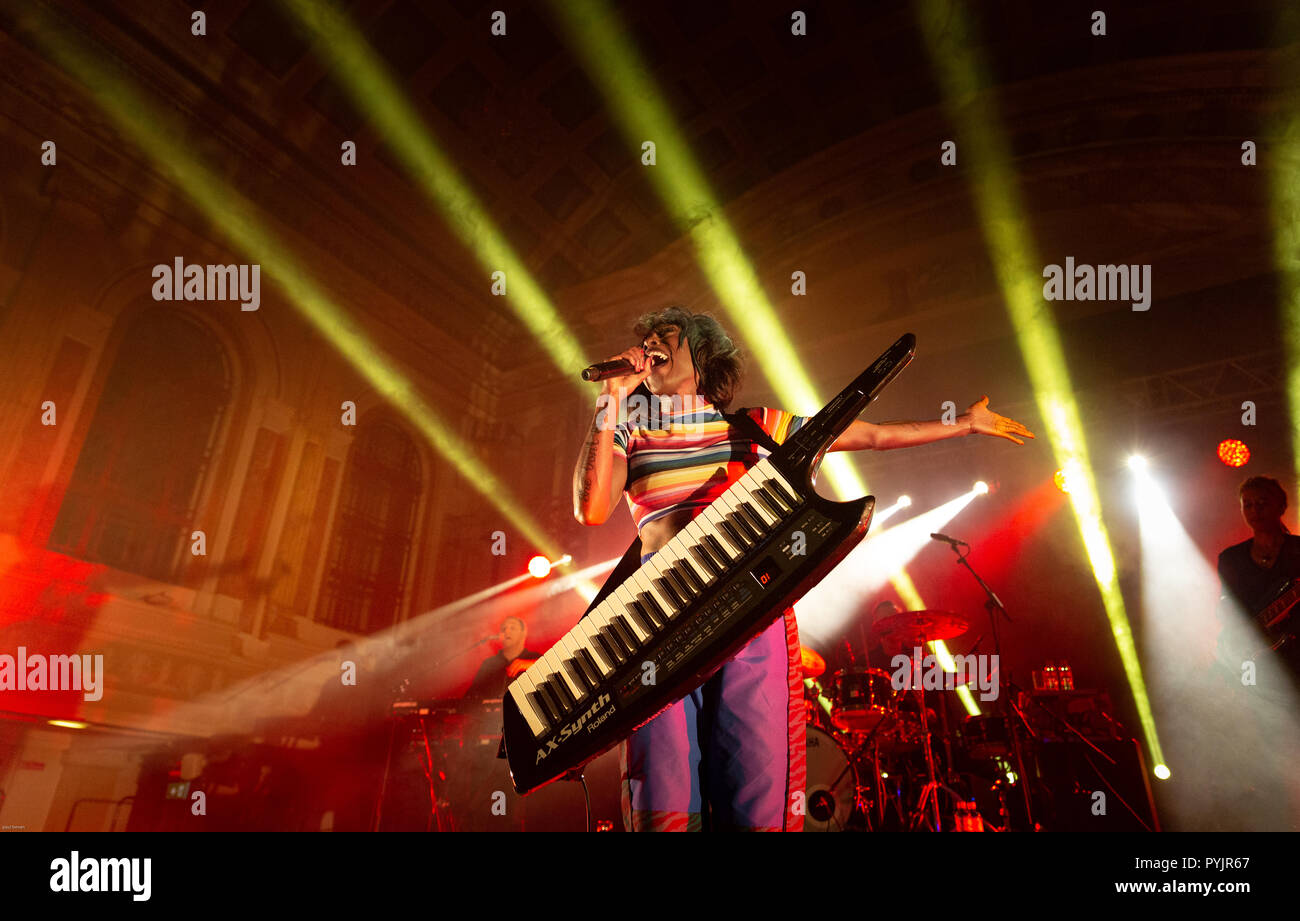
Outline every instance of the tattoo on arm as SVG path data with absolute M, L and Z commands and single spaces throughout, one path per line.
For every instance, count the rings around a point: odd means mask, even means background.
M 596 440 L 599 430 L 599 424 L 594 420 L 583 448 L 583 452 L 581 464 L 582 470 L 578 487 L 578 496 L 580 504 L 584 506 L 588 503 L 593 489 L 596 476 Z

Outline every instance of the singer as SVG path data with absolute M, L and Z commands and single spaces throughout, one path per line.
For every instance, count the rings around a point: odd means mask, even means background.
M 574 515 L 584 524 L 597 525 L 609 519 L 624 494 L 640 535 L 644 563 L 744 473 L 805 423 L 808 418 L 765 407 L 726 413 L 741 382 L 740 351 L 714 318 L 671 306 L 642 318 L 633 329 L 639 343 L 609 361 L 627 360 L 630 370 L 602 381 L 594 417 L 573 474 Z M 633 733 L 621 748 L 623 816 L 627 830 L 800 830 L 803 821 L 791 791 L 803 791 L 805 782 L 803 700 L 798 636 L 792 609 L 694 691 Z M 1019 444 L 1034 436 L 1023 425 L 990 411 L 984 396 L 949 426 L 940 421 L 873 423 L 854 421 L 830 450 L 894 449 L 975 433 L 999 436 Z M 664 405 L 655 430 L 634 419 L 610 426 L 605 410 L 611 399 L 622 400 L 643 384 Z
M 502 649 L 482 662 L 465 696 L 471 699 L 498 699 L 503 697 L 508 683 L 542 654 L 526 649 L 527 626 L 520 617 L 510 616 L 502 622 L 497 639 L 502 643 Z

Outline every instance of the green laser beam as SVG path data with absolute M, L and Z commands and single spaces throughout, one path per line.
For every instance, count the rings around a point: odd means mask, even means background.
M 384 138 L 418 186 L 439 210 L 446 223 L 489 275 L 497 271 L 505 272 L 507 304 L 560 371 L 587 393 L 590 389 L 572 375 L 587 365 L 583 350 L 548 298 L 438 143 L 385 65 L 341 11 L 331 4 L 305 0 L 280 0 L 316 37 L 315 51 L 328 62 L 341 88 L 350 95 L 356 106 Z
M 452 433 L 452 425 L 434 410 L 363 330 L 324 291 L 292 253 L 258 218 L 255 207 L 197 159 L 184 141 L 185 134 L 160 107 L 151 104 L 79 39 L 32 9 L 25 10 L 19 26 L 31 34 L 57 65 L 81 83 L 86 94 L 196 207 L 239 249 L 263 266 L 264 274 L 287 294 L 289 303 L 315 328 L 374 389 L 404 414 L 438 453 L 533 544 L 549 555 L 558 556 L 561 550 L 522 509 L 521 505 L 475 453 Z
M 792 412 L 812 413 L 824 405 L 810 379 L 726 216 L 640 55 L 610 7 L 601 0 L 552 0 L 551 8 L 588 72 L 592 74 L 627 142 L 639 152 L 646 141 L 655 143 L 656 165 L 647 167 L 649 179 L 680 229 L 689 237 L 696 258 L 732 325 L 743 336 L 773 390 Z M 822 469 L 840 496 L 861 495 L 868 489 L 845 453 L 827 455 Z
M 937 0 L 920 0 L 915 10 L 929 55 L 944 93 L 945 107 L 958 130 L 960 156 L 968 164 L 977 213 L 1058 467 L 1078 471 L 1069 497 L 1127 679 L 1130 685 L 1153 763 L 1163 764 L 1155 723 L 1118 580 L 1078 408 L 1054 318 L 1042 295 L 1042 274 L 1001 132 L 996 129 L 999 117 L 973 36 L 973 28 L 960 6 Z
M 1271 140 L 1266 150 L 1256 152 L 1261 166 L 1267 170 L 1269 184 L 1275 267 L 1278 273 L 1280 294 L 1279 314 L 1282 337 L 1287 357 L 1286 390 L 1292 427 L 1292 453 L 1296 482 L 1300 485 L 1300 94 L 1294 90 L 1300 77 L 1300 50 L 1294 45 L 1294 37 L 1300 33 L 1300 10 L 1293 4 L 1281 3 L 1276 6 L 1275 30 L 1284 50 L 1277 52 L 1278 86 L 1290 88 L 1279 105 L 1271 126 Z

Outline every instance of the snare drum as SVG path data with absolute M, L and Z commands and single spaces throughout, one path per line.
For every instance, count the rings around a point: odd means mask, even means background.
M 878 727 L 884 728 L 893 720 L 896 713 L 898 692 L 893 688 L 890 673 L 880 669 L 856 667 L 839 670 L 833 674 L 831 689 L 832 708 L 831 721 L 838 730 L 852 732 L 869 732 Z

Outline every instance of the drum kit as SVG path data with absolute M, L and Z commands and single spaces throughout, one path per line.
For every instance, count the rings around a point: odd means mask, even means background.
M 825 658 L 807 646 L 801 650 L 805 692 L 807 759 L 804 831 L 939 830 L 998 830 L 1007 828 L 1018 809 L 1007 779 L 1024 773 L 1014 768 L 1018 754 L 1009 743 L 1006 717 L 979 713 L 956 725 L 953 681 L 949 690 L 927 692 L 924 683 L 912 681 L 912 665 L 892 671 L 860 664 L 868 658 L 846 639 L 847 665 L 828 673 Z M 934 642 L 959 637 L 969 629 L 965 617 L 942 611 L 906 611 L 881 619 L 871 627 L 869 647 L 879 644 L 888 661 Z

